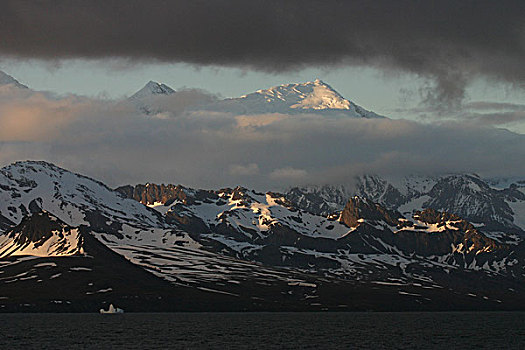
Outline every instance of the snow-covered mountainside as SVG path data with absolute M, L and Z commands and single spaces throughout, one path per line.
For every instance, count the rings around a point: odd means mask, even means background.
M 240 240 L 252 240 L 265 237 L 275 226 L 287 226 L 299 234 L 312 237 L 341 238 L 351 230 L 333 219 L 329 219 L 297 210 L 281 195 L 273 192 L 261 193 L 239 187 L 233 189 L 224 189 L 212 192 L 203 200 L 198 200 L 190 204 L 174 202 L 166 213 L 167 218 L 179 221 L 185 217 L 199 218 L 208 228 L 232 230 L 240 234 Z
M 167 221 L 185 231 L 204 248 L 240 259 L 259 262 L 268 265 L 300 269 L 306 272 L 319 273 L 340 278 L 354 278 L 371 281 L 392 278 L 408 281 L 420 280 L 422 276 L 433 281 L 431 270 L 455 271 L 462 269 L 492 273 L 521 275 L 521 259 L 510 245 L 503 244 L 486 236 L 472 225 L 458 216 L 429 209 L 414 212 L 408 217 L 368 200 L 357 197 L 350 198 L 343 210 L 327 217 L 298 209 L 282 195 L 272 192 L 260 193 L 240 187 L 213 191 L 196 190 L 178 186 L 150 185 L 128 186 L 119 189 L 124 195 L 141 200 L 165 215 Z M 399 269 L 399 262 L 406 268 Z M 406 266 L 410 266 L 411 272 L 407 272 Z
M 112 302 L 141 311 L 148 305 L 155 309 L 178 310 L 390 310 L 508 308 L 525 305 L 524 271 L 525 251 L 523 242 L 506 243 L 489 237 L 482 227 L 455 214 L 432 209 L 402 212 L 367 198 L 348 197 L 342 206 L 326 215 L 314 212 L 313 208 L 328 210 L 348 195 L 344 188 L 332 188 L 333 193 L 320 191 L 329 203 L 304 209 L 300 203 L 275 192 L 262 193 L 241 187 L 212 190 L 193 189 L 178 185 L 148 185 L 124 186 L 113 191 L 100 182 L 44 162 L 16 162 L 0 170 L 0 310 L 56 310 L 58 302 L 62 310 L 96 310 Z M 479 197 L 479 190 L 492 192 L 471 176 L 467 176 L 469 187 L 456 178 L 436 179 L 430 182 L 410 180 L 413 187 L 396 191 L 385 181 L 371 177 L 359 183 L 363 192 L 366 188 L 381 200 L 434 193 L 434 199 L 449 190 L 444 183 L 456 188 L 468 188 Z M 494 191 L 517 200 L 519 188 Z M 57 299 L 57 290 L 67 289 L 67 299 Z
M 18 162 L 0 169 L 0 213 L 4 219 L 18 225 L 28 214 L 44 210 L 54 215 L 62 221 L 71 226 L 88 225 L 96 230 L 113 233 L 119 236 L 123 226 L 129 226 L 135 228 L 164 228 L 163 220 L 158 213 L 132 200 L 125 199 L 102 183 L 84 176 L 73 173 L 49 163 L 40 161 Z
M 83 240 L 79 229 L 71 227 L 62 222 L 57 218 L 47 212 L 43 211 L 25 216 L 21 223 L 8 230 L 5 235 L 0 235 L 0 258 L 12 256 L 38 256 L 47 257 L 76 255 L 84 253 Z
M 390 209 L 399 210 L 402 214 L 409 215 L 415 211 L 427 208 L 453 213 L 474 223 L 488 234 L 505 242 L 517 241 L 525 236 L 525 186 L 519 182 L 512 183 L 503 188 L 492 187 L 488 182 L 475 175 L 465 174 L 457 174 L 437 177 L 410 176 L 399 180 L 389 180 L 376 176 L 363 176 L 356 178 L 352 186 L 311 186 L 292 188 L 286 194 L 286 198 L 298 207 L 313 213 L 325 215 L 342 209 L 346 203 L 346 198 L 356 195 L 381 204 Z
M 198 107 L 200 109 L 218 111 L 236 114 L 255 114 L 276 113 L 289 114 L 312 113 L 328 115 L 367 118 L 375 118 L 382 117 L 372 112 L 368 111 L 343 97 L 336 91 L 327 84 L 318 79 L 312 82 L 280 85 L 266 90 L 261 90 L 236 98 L 222 100 L 207 106 Z
M 129 302 L 137 310 L 149 305 L 157 310 L 160 305 L 170 310 L 237 310 L 261 308 L 268 311 L 279 307 L 271 305 L 284 297 L 277 295 L 264 302 L 267 293 L 282 292 L 288 295 L 296 290 L 302 290 L 311 277 L 304 276 L 301 272 L 277 270 L 270 266 L 264 267 L 251 262 L 225 257 L 205 248 L 177 225 L 169 224 L 160 213 L 134 200 L 126 198 L 97 181 L 68 171 L 46 162 L 27 161 L 15 163 L 0 170 L 0 285 L 0 310 L 18 310 L 25 305 L 29 311 L 33 305 L 40 310 L 53 310 L 60 306 L 86 311 L 84 303 L 108 303 L 118 297 L 122 306 Z M 291 308 L 303 303 L 298 296 L 282 301 Z M 35 294 L 27 293 L 17 294 L 17 290 L 39 291 Z M 69 291 L 57 297 L 57 292 L 65 288 Z M 24 300 L 14 304 L 10 300 Z M 69 301 L 63 300 L 64 295 L 68 295 Z M 73 298 L 77 306 L 70 305 Z

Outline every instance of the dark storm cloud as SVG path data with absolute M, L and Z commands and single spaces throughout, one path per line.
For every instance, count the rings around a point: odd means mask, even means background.
M 367 65 L 389 70 L 400 70 L 431 78 L 434 84 L 424 92 L 427 102 L 446 101 L 453 103 L 462 100 L 465 86 L 471 78 L 481 75 L 523 86 L 525 82 L 525 1 L 462 1 L 452 0 L 430 1 L 336 1 L 332 0 L 314 1 L 303 0 L 275 1 L 209 1 L 199 0 L 185 1 L 125 0 L 79 1 L 62 0 L 42 1 L 7 0 L 0 3 L 0 55 L 7 57 L 51 59 L 120 57 L 135 60 L 152 60 L 207 65 L 232 66 L 274 72 L 298 69 L 308 66 Z

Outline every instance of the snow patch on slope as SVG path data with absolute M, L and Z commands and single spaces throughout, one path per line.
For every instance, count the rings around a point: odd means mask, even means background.
M 53 231 L 52 237 L 41 243 L 37 242 L 27 242 L 24 244 L 17 243 L 15 239 L 7 236 L 8 235 L 0 235 L 0 259 L 9 256 L 24 256 L 47 257 L 70 256 L 84 253 L 81 243 L 80 234 L 78 229 L 73 229 L 71 230 Z
M 330 220 L 324 217 L 297 210 L 283 205 L 285 199 L 275 194 L 261 194 L 254 191 L 245 190 L 245 194 L 250 200 L 233 199 L 234 194 L 226 193 L 219 194 L 220 200 L 209 203 L 204 202 L 183 207 L 186 211 L 202 219 L 208 226 L 217 225 L 222 222 L 227 222 L 239 232 L 244 232 L 248 229 L 253 230 L 262 238 L 273 225 L 282 224 L 305 236 L 330 238 L 335 239 L 342 237 L 350 231 L 348 227 L 334 220 Z

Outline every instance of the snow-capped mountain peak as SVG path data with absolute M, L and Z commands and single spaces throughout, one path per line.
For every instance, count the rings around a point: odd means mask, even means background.
M 169 95 L 176 92 L 173 89 L 165 84 L 153 81 L 149 81 L 145 86 L 130 97 L 130 99 L 141 99 L 147 97 L 158 95 Z
M 327 84 L 319 79 L 314 80 L 316 81 L 296 84 L 287 84 L 278 86 L 265 90 L 259 90 L 254 93 L 265 97 L 267 102 L 282 101 L 287 103 L 290 108 L 299 109 L 312 109 L 316 110 L 333 109 L 347 110 L 351 109 L 351 102 L 343 97 L 336 91 Z M 251 96 L 246 94 L 245 99 Z
M 285 84 L 265 89 L 258 90 L 252 93 L 237 98 L 233 98 L 222 100 L 207 106 L 203 109 L 237 114 L 262 114 L 269 113 L 292 114 L 313 113 L 317 114 L 343 116 L 362 118 L 373 118 L 382 117 L 375 113 L 368 111 L 345 98 L 330 86 L 319 79 L 310 82 Z

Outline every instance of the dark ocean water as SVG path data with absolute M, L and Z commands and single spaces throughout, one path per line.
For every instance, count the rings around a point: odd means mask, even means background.
M 427 349 L 431 348 L 446 349 L 525 349 L 525 313 L 483 312 L 473 313 L 452 312 L 448 313 L 182 313 L 103 315 L 95 314 L 0 314 L 0 349 L 109 349 L 198 349 L 203 348 L 226 349 L 328 349 Z

